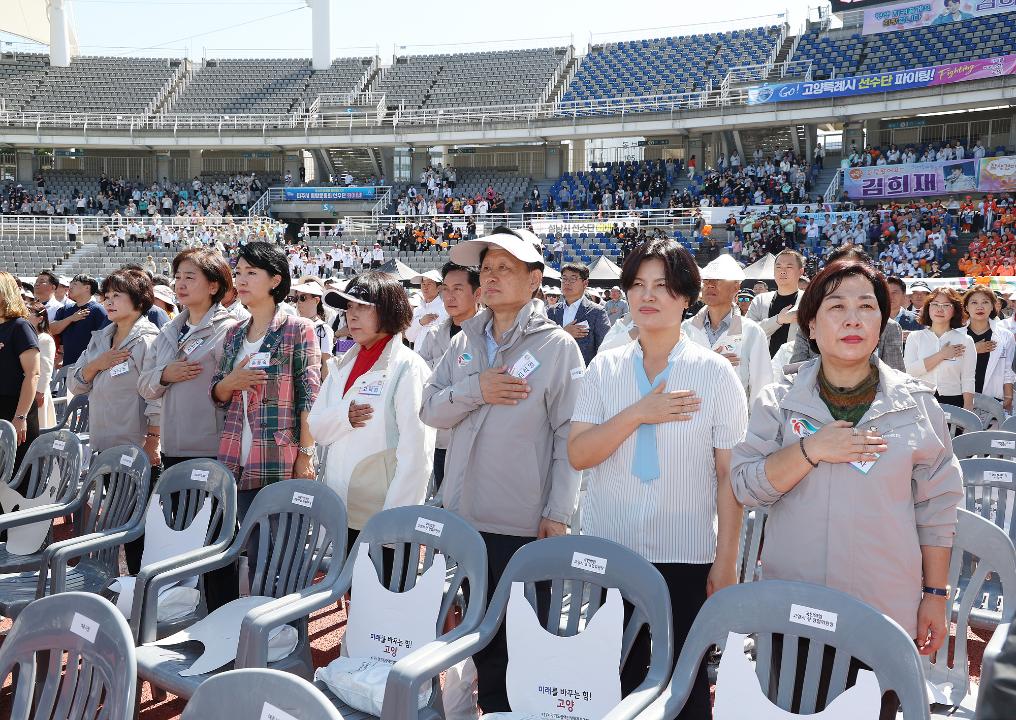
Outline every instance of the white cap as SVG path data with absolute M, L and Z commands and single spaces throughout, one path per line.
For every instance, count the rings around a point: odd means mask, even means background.
M 540 250 L 542 243 L 538 237 L 530 231 L 523 229 L 514 229 L 502 226 L 495 228 L 491 234 L 481 238 L 462 242 L 452 247 L 450 253 L 450 260 L 454 263 L 464 266 L 478 266 L 480 262 L 480 256 L 483 250 L 493 246 L 499 247 L 523 262 L 530 263 L 543 263 L 544 259 Z
M 172 305 L 176 305 L 176 297 L 172 289 L 164 285 L 159 284 L 153 286 L 153 293 L 156 298 Z
M 440 273 L 436 270 L 432 269 L 414 276 L 411 280 L 412 283 L 418 285 L 422 284 L 422 279 L 426 278 L 431 280 L 438 284 L 441 284 L 442 280 Z
M 741 282 L 745 280 L 745 274 L 741 265 L 730 255 L 725 254 L 719 256 L 709 263 L 701 270 L 700 274 L 701 280 L 717 280 L 736 281 Z
M 314 295 L 320 297 L 324 295 L 324 291 L 321 285 L 316 283 L 308 282 L 291 287 L 291 293 L 303 293 L 309 295 Z

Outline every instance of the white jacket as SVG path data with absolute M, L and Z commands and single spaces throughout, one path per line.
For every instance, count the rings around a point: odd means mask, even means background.
M 904 352 L 904 362 L 907 373 L 932 385 L 940 395 L 952 396 L 975 392 L 976 351 L 973 341 L 967 333 L 966 326 L 948 330 L 940 338 L 929 328 L 910 332 L 906 342 Z M 965 350 L 961 357 L 941 362 L 931 371 L 926 370 L 925 359 L 936 353 L 947 344 L 964 344 Z
M 682 328 L 689 338 L 698 344 L 711 349 L 716 349 L 726 345 L 724 352 L 732 352 L 740 357 L 740 362 L 734 369 L 742 384 L 746 393 L 749 410 L 762 388 L 773 382 L 772 362 L 769 355 L 768 338 L 766 334 L 758 324 L 740 315 L 738 310 L 734 308 L 731 324 L 714 343 L 710 344 L 704 328 L 704 320 L 709 308 L 703 307 L 696 315 L 683 323 Z
M 327 447 L 324 480 L 346 503 L 350 528 L 361 530 L 370 516 L 383 509 L 423 503 L 431 473 L 436 432 L 423 424 L 419 417 L 423 387 L 431 373 L 429 367 L 418 355 L 403 344 L 401 335 L 395 335 L 373 367 L 354 382 L 346 394 L 343 390 L 360 347 L 356 346 L 342 356 L 329 361 L 329 371 L 309 414 L 310 429 L 316 441 Z M 363 428 L 352 428 L 347 417 L 352 401 L 373 406 L 374 414 Z
M 995 349 L 990 353 L 985 373 L 983 388 L 983 394 L 990 396 L 999 400 L 1003 400 L 1003 385 L 1009 383 L 1016 383 L 1016 374 L 1013 370 L 1013 359 L 1016 352 L 1016 336 L 999 321 L 991 321 L 992 331 L 992 339 L 996 344 Z
M 770 338 L 781 326 L 778 320 L 778 316 L 769 316 L 770 309 L 777 294 L 776 290 L 757 295 L 750 304 L 746 314 L 747 318 L 757 323 L 767 335 Z M 796 319 L 788 325 L 788 333 L 787 342 L 793 344 L 799 328 Z M 803 296 L 803 292 L 798 291 L 797 298 L 792 308 L 796 310 Z
M 430 332 L 437 328 L 448 316 L 440 295 L 429 302 L 424 302 L 421 297 L 421 304 L 414 310 L 411 323 L 405 333 L 405 337 L 413 344 L 414 348 L 419 346 L 423 334 Z M 428 314 L 436 314 L 438 318 L 425 326 L 420 324 L 421 318 Z

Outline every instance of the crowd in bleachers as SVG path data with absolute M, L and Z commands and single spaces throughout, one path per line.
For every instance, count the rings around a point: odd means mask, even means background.
M 701 178 L 699 194 L 703 201 L 711 206 L 782 204 L 808 202 L 818 170 L 818 166 L 808 162 L 807 158 L 789 149 L 779 151 L 768 157 L 757 148 L 753 155 L 751 163 L 744 163 L 736 151 L 727 158 L 721 154 L 716 167 L 705 171 Z
M 504 214 L 507 210 L 506 197 L 491 184 L 473 194 L 464 192 L 458 187 L 458 171 L 451 165 L 429 166 L 422 170 L 415 185 L 410 184 L 396 199 L 395 212 L 400 215 L 411 216 L 429 216 L 451 214 L 468 216 L 494 214 Z
M 247 215 L 248 207 L 265 191 L 263 181 L 255 173 L 234 175 L 212 179 L 196 177 L 189 181 L 171 181 L 167 179 L 157 182 L 107 177 L 104 173 L 95 181 L 88 180 L 94 188 L 68 187 L 65 183 L 57 191 L 50 188 L 46 174 L 40 173 L 35 176 L 34 187 L 26 188 L 22 184 L 8 183 L 3 189 L 0 213 L 13 215 L 74 216 L 92 215 L 109 217 L 114 220 L 126 218 L 150 218 L 158 216 L 197 217 L 211 216 L 218 217 Z
M 999 146 L 989 153 L 978 139 L 971 148 L 967 149 L 960 140 L 922 145 L 907 145 L 901 148 L 894 143 L 885 148 L 869 145 L 860 150 L 856 144 L 852 144 L 847 159 L 851 167 L 865 166 L 936 162 L 970 159 L 978 160 L 986 156 L 1003 155 L 1007 152 L 1004 146 Z

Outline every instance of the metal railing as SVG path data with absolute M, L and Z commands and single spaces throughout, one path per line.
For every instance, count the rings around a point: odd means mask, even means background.
M 838 202 L 842 180 L 843 169 L 838 169 L 831 180 L 828 187 L 823 195 L 823 200 L 827 203 L 833 203 Z
M 152 218 L 147 218 L 120 216 L 66 216 L 60 217 L 25 215 L 0 215 L 0 236 L 29 234 L 66 236 L 66 224 L 73 219 L 79 230 L 79 237 L 89 234 L 99 234 L 105 226 L 112 228 L 125 227 L 133 222 L 139 222 L 147 228 L 152 225 Z M 195 228 L 205 226 L 259 227 L 267 222 L 275 222 L 269 216 L 237 217 L 208 216 L 200 217 L 172 216 L 161 216 L 158 222 L 161 227 Z

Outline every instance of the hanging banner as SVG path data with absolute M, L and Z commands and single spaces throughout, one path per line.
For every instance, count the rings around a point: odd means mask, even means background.
M 1016 7 L 1016 0 L 925 0 L 917 0 L 910 2 L 906 2 L 865 8 L 862 34 L 867 35 L 961 22 L 991 15 L 1012 12 Z
M 376 189 L 372 187 L 286 187 L 284 191 L 284 201 L 331 201 L 354 200 L 371 200 L 376 198 Z
M 825 80 L 766 85 L 748 87 L 748 105 L 851 96 L 930 87 L 975 80 L 988 79 L 1016 74 L 1016 53 L 965 62 Z
M 940 195 L 969 192 L 1010 192 L 1016 190 L 1016 156 L 1000 157 L 933 162 L 848 168 L 844 172 L 844 189 L 850 199 L 890 199 Z

